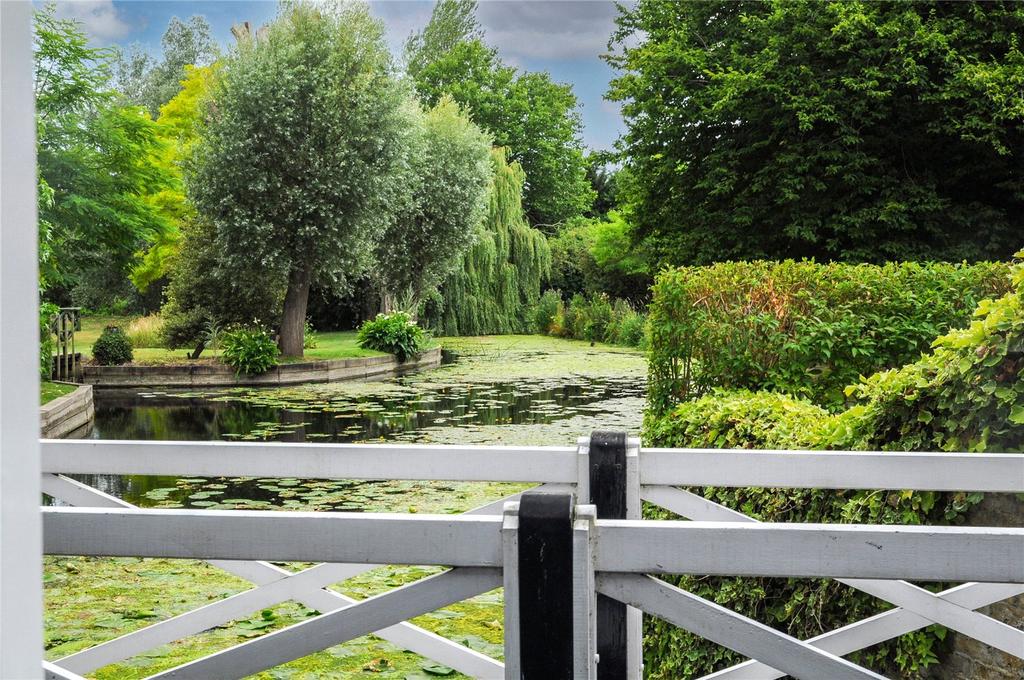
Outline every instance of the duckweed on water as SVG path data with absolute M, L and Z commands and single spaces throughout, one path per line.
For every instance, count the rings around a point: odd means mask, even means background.
M 458 361 L 438 369 L 387 381 L 171 394 L 150 392 L 99 400 L 96 437 L 154 439 L 233 439 L 303 441 L 384 441 L 540 445 L 567 445 L 592 429 L 639 429 L 646 367 L 642 355 L 633 351 L 532 336 L 444 339 L 441 345 L 458 353 Z M 205 563 L 185 560 L 62 558 L 46 558 L 47 658 L 52 660 L 243 590 L 249 584 Z M 84 476 L 80 479 L 142 506 L 176 508 L 458 513 L 526 488 L 519 484 L 386 480 L 378 481 L 126 476 Z M 370 635 L 258 674 L 261 679 L 380 677 L 416 679 L 463 676 Z M 308 618 L 317 613 L 291 601 L 98 670 L 93 678 L 140 678 Z M 501 658 L 502 602 L 500 589 L 419 617 L 412 622 L 496 658 Z M 386 566 L 331 587 L 358 599 L 440 572 L 439 568 Z

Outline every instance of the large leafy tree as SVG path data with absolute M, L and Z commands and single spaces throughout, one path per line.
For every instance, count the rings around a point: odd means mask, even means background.
M 415 109 L 411 127 L 407 178 L 403 183 L 406 195 L 396 208 L 392 222 L 376 246 L 374 276 L 381 288 L 382 310 L 389 311 L 398 308 L 415 312 L 423 300 L 456 268 L 462 256 L 472 244 L 485 213 L 488 184 L 492 173 L 490 138 L 471 122 L 453 101 L 445 97 L 430 111 L 421 112 L 417 103 L 409 103 Z
M 363 5 L 316 5 L 301 3 L 287 7 L 264 33 L 241 40 L 236 50 L 224 60 L 209 99 L 208 115 L 195 146 L 194 159 L 186 176 L 188 192 L 198 212 L 213 224 L 223 270 L 244 272 L 261 271 L 269 278 L 280 274 L 287 282 L 280 327 L 280 347 L 284 355 L 301 355 L 309 286 L 343 287 L 364 271 L 376 238 L 387 224 L 386 198 L 397 194 L 405 158 L 407 112 L 402 108 L 408 94 L 392 76 L 392 61 L 384 39 L 384 28 Z
M 703 263 L 726 259 L 809 256 L 850 260 L 1002 258 L 1012 255 L 1024 227 L 1024 55 L 1019 41 L 1024 32 L 1024 5 L 1016 3 L 732 2 L 641 1 L 621 8 L 610 61 L 621 73 L 611 84 L 609 97 L 622 103 L 628 129 L 621 147 L 634 178 L 628 198 L 638 238 L 652 237 L 660 262 Z
M 56 19 L 51 5 L 35 14 L 35 84 L 40 201 L 39 206 L 41 273 L 45 286 L 72 285 L 85 269 L 96 266 L 123 276 L 140 246 L 168 228 L 167 218 L 150 199 L 173 181 L 167 170 L 155 161 L 164 149 L 154 123 L 139 107 L 125 106 L 110 86 L 110 51 L 91 47 L 76 22 Z
M 476 2 L 464 0 L 440 0 L 435 6 L 431 20 L 421 32 L 412 35 L 406 43 L 405 58 L 407 69 L 421 97 L 431 106 L 447 94 L 468 110 L 474 122 L 492 135 L 496 144 L 507 149 L 511 161 L 521 165 L 526 174 L 523 202 L 530 221 L 551 231 L 554 225 L 587 212 L 595 198 L 586 175 L 587 168 L 581 138 L 582 125 L 577 100 L 570 86 L 554 82 L 548 73 L 520 72 L 502 63 L 495 50 L 483 43 L 481 30 L 475 16 Z

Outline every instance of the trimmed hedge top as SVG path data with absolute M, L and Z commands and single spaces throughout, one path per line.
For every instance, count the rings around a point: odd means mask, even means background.
M 893 263 L 885 265 L 757 261 L 718 264 L 707 267 L 686 267 L 662 272 L 655 282 L 650 310 L 650 408 L 656 413 L 665 412 L 679 402 L 700 396 L 715 388 L 770 390 L 808 398 L 829 408 L 839 408 L 846 401 L 844 388 L 862 376 L 915 361 L 936 336 L 967 324 L 979 300 L 1008 292 L 1009 269 L 1006 263 L 956 264 Z

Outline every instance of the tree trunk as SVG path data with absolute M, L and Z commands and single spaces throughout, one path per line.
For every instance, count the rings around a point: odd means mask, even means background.
M 201 340 L 198 344 L 194 351 L 189 355 L 190 360 L 197 360 L 205 348 L 206 344 L 205 340 Z
M 304 336 L 304 331 L 311 274 L 310 268 L 304 263 L 296 263 L 289 272 L 288 285 L 284 301 L 279 340 L 279 347 L 283 356 L 303 356 Z
M 389 292 L 383 291 L 380 297 L 380 312 L 384 314 L 390 314 L 396 310 L 396 303 L 395 296 Z

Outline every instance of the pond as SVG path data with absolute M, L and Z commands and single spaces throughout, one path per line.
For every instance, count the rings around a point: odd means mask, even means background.
M 312 442 L 400 442 L 542 445 L 570 445 L 593 429 L 639 430 L 644 402 L 646 364 L 640 352 L 533 336 L 444 339 L 456 358 L 440 368 L 384 381 L 323 384 L 293 387 L 182 392 L 142 391 L 98 392 L 93 438 L 111 439 L 307 441 Z M 246 584 L 202 563 L 166 560 L 47 558 L 48 658 L 54 658 L 246 588 Z M 146 507 L 242 508 L 346 511 L 461 512 L 520 490 L 524 485 L 501 483 L 220 478 L 87 475 L 78 479 L 132 502 Z M 337 677 L 460 677 L 370 635 L 260 674 L 261 678 Z M 141 678 L 170 666 L 301 620 L 313 613 L 296 603 L 288 603 L 95 672 L 95 678 Z M 418 618 L 415 623 L 488 654 L 501 656 L 501 598 L 499 590 Z M 354 597 L 363 597 L 432 573 L 437 569 L 395 566 L 375 570 L 334 587 Z M 166 588 L 179 595 L 168 601 Z

